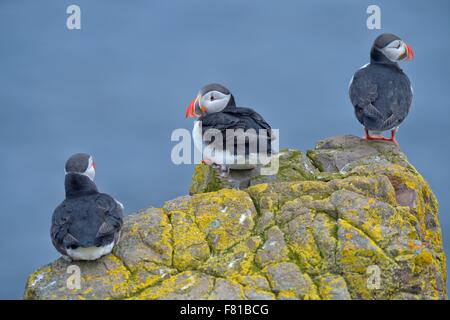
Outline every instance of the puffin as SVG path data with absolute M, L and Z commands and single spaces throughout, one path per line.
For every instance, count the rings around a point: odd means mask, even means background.
M 203 156 L 202 163 L 220 167 L 222 176 L 227 175 L 230 170 L 249 170 L 264 164 L 263 155 L 269 160 L 272 153 L 272 142 L 275 138 L 270 126 L 263 117 L 251 108 L 237 107 L 233 94 L 223 85 L 215 83 L 205 85 L 191 102 L 186 111 L 186 118 L 196 118 L 192 134 L 195 148 L 200 151 Z M 221 132 L 222 139 L 209 138 L 208 132 L 213 134 Z M 249 143 L 250 139 L 254 143 Z
M 370 62 L 357 70 L 350 82 L 349 89 L 349 96 L 355 112 L 356 117 L 365 129 L 365 135 L 363 138 L 367 140 L 377 140 L 390 141 L 398 145 L 396 134 L 400 125 L 405 119 L 410 111 L 413 95 L 413 90 L 409 79 L 400 67 L 399 62 L 412 60 L 414 56 L 413 50 L 399 37 L 390 33 L 385 33 L 378 36 L 373 43 L 370 54 Z M 386 131 L 391 131 L 391 138 L 385 138 L 383 134 Z
M 71 156 L 65 163 L 65 200 L 53 211 L 50 234 L 52 242 L 57 251 L 67 260 L 95 260 L 110 253 L 119 240 L 123 221 L 123 205 L 108 194 L 99 192 L 94 181 L 96 170 L 96 165 L 91 155 L 84 153 L 78 153 Z

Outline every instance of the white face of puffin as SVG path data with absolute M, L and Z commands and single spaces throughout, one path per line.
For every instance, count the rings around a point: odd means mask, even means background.
M 231 94 L 227 95 L 222 93 L 218 91 L 210 91 L 203 95 L 204 96 L 199 97 L 198 102 L 200 109 L 203 113 L 212 113 L 221 112 L 227 105 L 231 97 Z
M 96 166 L 94 161 L 92 157 L 92 155 L 89 159 L 88 167 L 87 168 L 83 174 L 87 176 L 93 181 L 94 181 L 96 170 Z
M 404 42 L 400 40 L 394 40 L 385 47 L 384 48 L 380 50 L 387 58 L 393 62 L 396 62 L 404 60 L 408 60 L 412 59 L 413 54 L 411 49 Z

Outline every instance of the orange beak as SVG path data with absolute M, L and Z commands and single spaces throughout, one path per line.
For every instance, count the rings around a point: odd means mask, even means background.
M 406 61 L 411 60 L 414 58 L 414 53 L 411 47 L 406 44 L 405 45 L 407 52 L 407 54 Z
M 186 118 L 192 117 L 193 118 L 199 117 L 200 116 L 195 113 L 195 105 L 197 101 L 197 97 L 194 99 L 193 99 L 186 110 Z

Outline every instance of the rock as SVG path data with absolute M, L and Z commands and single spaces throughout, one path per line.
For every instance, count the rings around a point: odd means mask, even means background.
M 214 288 L 209 297 L 210 299 L 217 300 L 241 300 L 245 298 L 242 288 L 239 283 L 225 279 L 218 278 L 215 282 Z
M 259 248 L 256 254 L 255 258 L 255 262 L 262 268 L 271 263 L 277 262 L 290 261 L 288 256 L 289 252 L 285 242 L 283 233 L 277 226 L 273 226 L 273 227 L 266 231 L 265 234 L 266 241 L 264 242 L 263 246 Z
M 189 191 L 190 195 L 201 193 L 216 191 L 225 188 L 233 188 L 244 189 L 252 185 L 264 183 L 271 183 L 279 181 L 290 181 L 309 180 L 313 179 L 318 172 L 317 168 L 313 165 L 310 159 L 300 151 L 292 149 L 282 149 L 277 156 L 279 163 L 279 169 L 276 175 L 266 176 L 260 175 L 259 169 L 247 170 L 231 170 L 229 176 L 222 177 L 218 169 L 208 165 L 197 165 L 195 168 L 191 185 Z
M 385 142 L 365 141 L 351 135 L 323 140 L 306 154 L 290 149 L 283 150 L 279 156 L 280 170 L 275 176 L 261 176 L 254 170 L 223 179 L 212 167 L 201 165 L 196 167 L 190 191 L 191 195 L 168 201 L 161 209 L 151 208 L 126 217 L 121 241 L 112 254 L 93 262 L 67 262 L 61 258 L 29 275 L 24 295 L 25 299 L 309 299 L 446 299 L 446 267 L 438 215 L 438 203 L 429 186 L 395 145 Z M 74 277 L 73 266 L 78 266 L 80 273 L 79 289 L 70 285 Z M 243 190 L 226 189 L 232 186 Z
M 272 264 L 267 267 L 263 271 L 267 276 L 271 285 L 272 291 L 276 294 L 279 299 L 319 299 L 318 293 L 316 288 L 309 276 L 305 273 L 302 273 L 298 265 L 291 262 L 282 262 L 284 263 Z
M 323 299 L 330 300 L 347 300 L 351 299 L 351 297 L 346 284 L 345 280 L 342 276 L 338 275 L 325 275 L 318 278 L 318 284 L 320 295 Z
M 350 171 L 352 167 L 366 163 L 375 163 L 388 164 L 392 162 L 402 166 L 409 166 L 405 156 L 400 152 L 395 144 L 382 141 L 372 141 L 368 143 L 364 140 L 354 136 L 341 136 L 324 140 L 318 143 L 315 149 L 308 152 L 308 156 L 319 170 L 323 172 L 340 172 L 344 173 Z

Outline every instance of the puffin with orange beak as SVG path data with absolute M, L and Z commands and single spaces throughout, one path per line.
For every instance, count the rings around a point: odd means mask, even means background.
M 269 124 L 256 112 L 249 108 L 237 107 L 235 101 L 234 97 L 226 87 L 220 84 L 208 84 L 202 88 L 189 105 L 186 111 L 186 118 L 192 117 L 197 119 L 194 124 L 193 133 L 193 137 L 195 148 L 201 152 L 203 156 L 203 163 L 220 166 L 223 175 L 229 174 L 229 170 L 244 170 L 253 169 L 260 164 L 248 160 L 251 159 L 259 159 L 262 152 L 266 155 L 270 156 L 272 151 L 271 142 L 274 138 Z M 221 133 L 222 139 L 211 139 L 207 138 L 209 132 Z M 253 137 L 255 142 L 256 149 L 251 147 L 249 142 Z
M 356 116 L 359 121 L 365 128 L 365 134 L 364 139 L 390 141 L 398 145 L 396 137 L 396 133 L 400 124 L 404 121 L 409 112 L 411 106 L 413 95 L 413 91 L 409 79 L 399 66 L 398 62 L 411 60 L 414 56 L 413 50 L 400 38 L 393 34 L 385 33 L 377 37 L 373 44 L 370 55 L 370 63 L 364 66 L 357 71 L 350 82 L 349 92 L 350 100 L 354 107 Z M 383 135 L 383 132 L 391 130 L 391 137 L 386 139 Z

